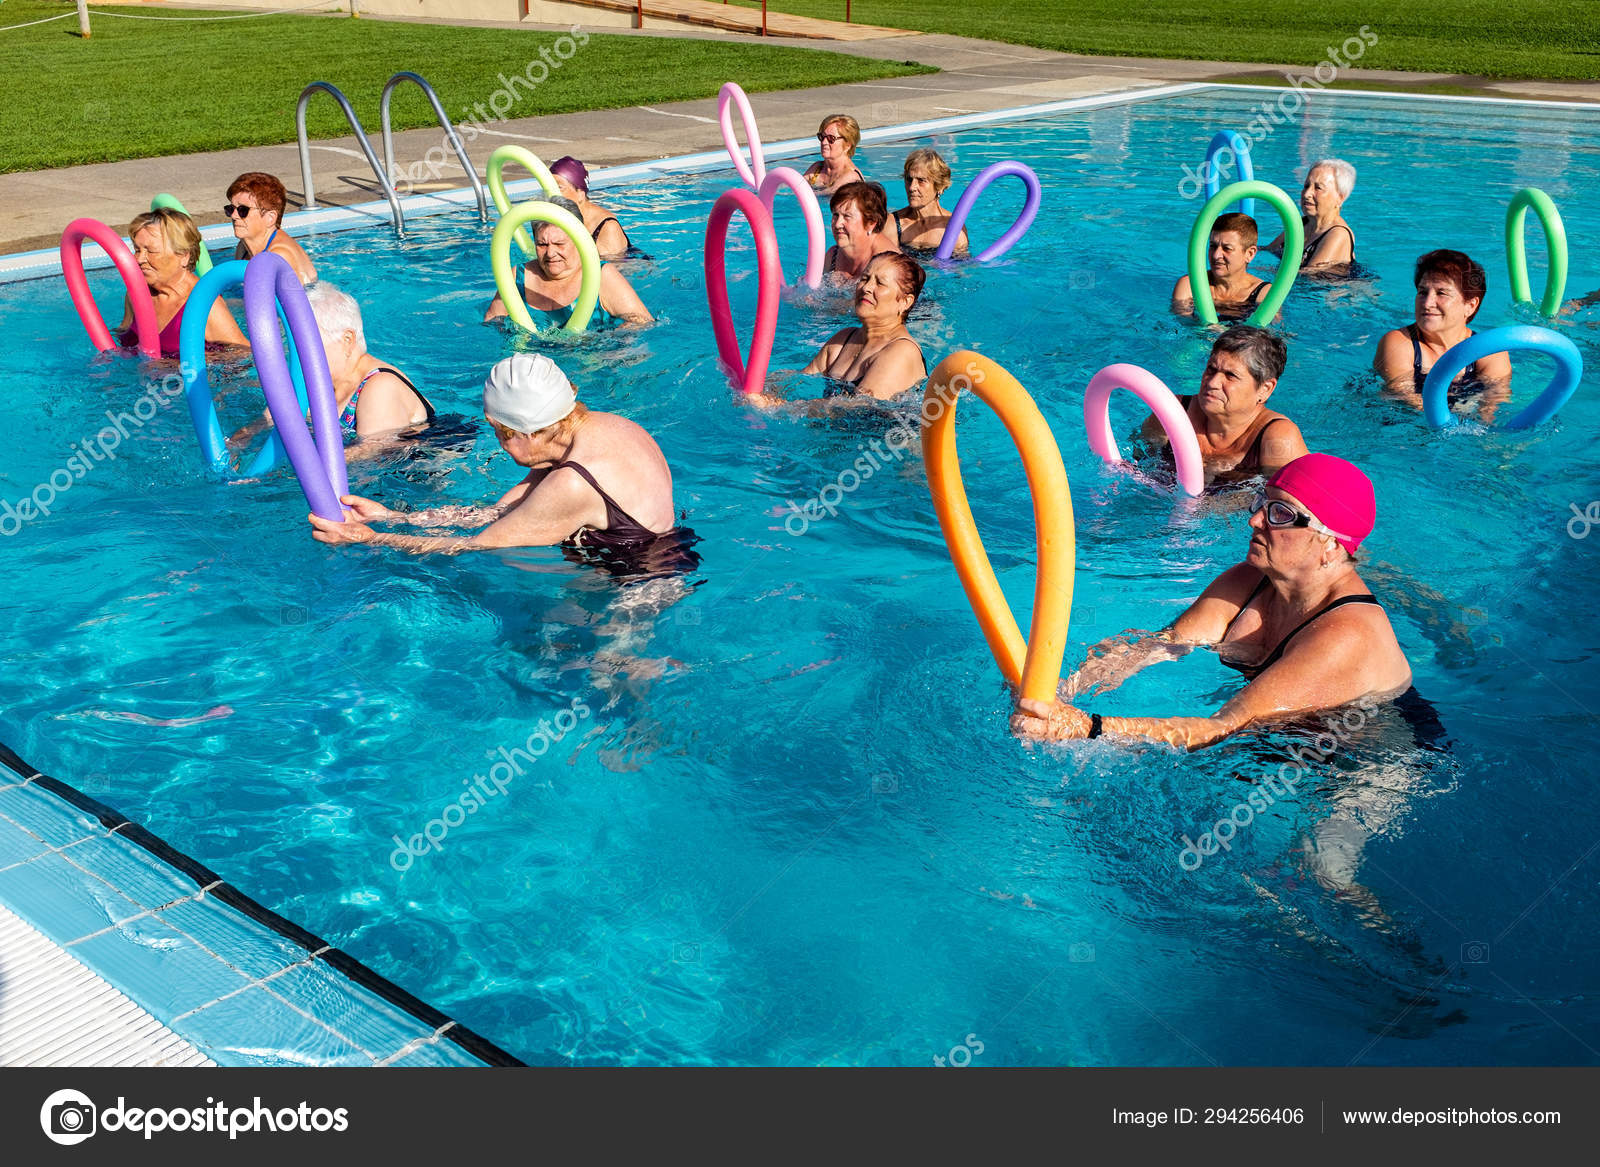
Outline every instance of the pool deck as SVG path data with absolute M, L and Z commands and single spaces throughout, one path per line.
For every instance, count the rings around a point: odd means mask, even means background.
M 1304 67 L 1241 63 L 1080 56 L 1008 44 L 942 35 L 919 34 L 825 45 L 834 52 L 936 65 L 941 72 L 752 96 L 764 141 L 809 136 L 826 113 L 849 110 L 864 129 L 1182 82 L 1264 80 L 1308 73 Z M 219 208 L 229 181 L 247 170 L 264 170 L 283 178 L 294 207 L 302 205 L 303 193 L 296 143 L 0 175 L 0 255 L 54 246 L 66 222 L 86 215 L 121 227 L 158 191 L 176 194 L 201 226 L 224 222 Z M 571 153 L 596 169 L 717 149 L 721 144 L 714 97 L 694 101 L 489 122 L 467 152 L 480 172 L 493 145 L 519 143 L 548 159 Z M 1499 82 L 1453 75 L 1346 69 L 1340 79 L 1392 90 L 1424 92 L 1442 87 L 1486 96 L 1600 102 L 1600 85 L 1533 81 Z M 312 142 L 313 182 L 319 206 L 347 206 L 382 197 L 353 136 Z M 395 162 L 402 169 L 446 143 L 437 127 L 396 133 Z M 414 194 L 466 185 L 465 175 L 451 154 L 435 182 L 417 182 Z M 671 30 L 606 30 L 617 35 L 688 36 L 767 44 L 763 38 Z M 481 93 L 441 95 L 449 110 L 488 100 L 495 87 L 486 85 Z M 566 29 L 522 24 L 499 26 L 553 32 Z M 331 76 L 324 80 L 353 87 L 352 78 Z M 375 149 L 381 149 L 376 127 L 370 128 Z M 292 117 L 286 112 L 285 131 L 292 131 Z

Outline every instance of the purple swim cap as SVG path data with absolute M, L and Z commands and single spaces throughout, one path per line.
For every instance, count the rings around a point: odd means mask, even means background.
M 564 179 L 574 187 L 586 194 L 588 193 L 588 171 L 582 162 L 571 156 L 563 156 L 549 167 L 551 173 Z

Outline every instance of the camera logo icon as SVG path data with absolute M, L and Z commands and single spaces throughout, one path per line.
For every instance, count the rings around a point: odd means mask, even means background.
M 1479 941 L 1468 941 L 1461 946 L 1461 964 L 1487 964 L 1490 960 L 1490 947 L 1487 942 Z
M 59 1145 L 75 1145 L 93 1136 L 97 1128 L 97 1111 L 94 1103 L 83 1093 L 69 1088 L 51 1093 L 41 1107 L 40 1116 L 41 1127 L 48 1138 Z
M 701 957 L 701 946 L 697 943 L 680 942 L 674 945 L 673 956 L 674 963 L 685 964 L 698 964 Z
M 1072 963 L 1093 963 L 1096 959 L 1096 950 L 1094 944 L 1087 942 L 1078 942 L 1070 945 L 1068 949 L 1068 960 Z

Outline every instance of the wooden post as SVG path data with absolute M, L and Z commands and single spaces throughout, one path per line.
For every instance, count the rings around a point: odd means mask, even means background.
M 644 29 L 644 9 L 643 0 L 638 0 L 637 6 L 636 29 Z
M 77 11 L 79 20 L 80 36 L 84 39 L 89 39 L 91 35 L 90 21 L 87 5 L 87 0 L 77 0 Z
M 767 25 L 767 0 L 762 0 L 762 22 L 761 35 L 764 37 L 769 35 Z M 84 1 L 80 0 L 80 4 Z
M 846 8 L 845 23 L 851 23 L 851 0 L 846 0 Z

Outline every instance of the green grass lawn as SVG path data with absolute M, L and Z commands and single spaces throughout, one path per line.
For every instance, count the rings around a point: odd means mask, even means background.
M 962 5 L 942 0 L 851 0 L 851 19 L 864 23 L 1005 41 L 1076 53 L 1278 63 L 1313 67 L 1365 24 L 1379 39 L 1358 61 L 1365 68 L 1570 80 L 1600 80 L 1600 3 L 1595 0 L 1155 0 L 990 0 Z M 843 19 L 846 0 L 770 0 L 768 9 L 836 20 Z M 735 0 L 757 8 L 760 0 Z
M 411 68 L 429 79 L 453 121 L 479 116 L 469 110 L 503 87 L 498 74 L 524 72 L 557 37 L 545 31 L 442 27 L 310 14 L 182 23 L 92 16 L 92 38 L 80 40 L 75 17 L 0 33 L 0 74 L 6 78 L 4 102 L 0 102 L 0 173 L 294 141 L 294 108 L 300 90 L 312 80 L 327 80 L 344 90 L 371 136 L 379 133 L 378 100 L 383 83 L 393 72 Z M 589 34 L 588 41 L 555 69 L 535 88 L 518 85 L 516 104 L 503 112 L 512 118 L 715 96 L 724 80 L 735 79 L 751 92 L 828 84 L 934 70 L 791 47 Z M 0 4 L 0 27 L 76 10 L 60 0 L 6 0 Z M 396 92 L 392 105 L 396 129 L 435 124 L 421 91 L 407 85 Z M 336 137 L 349 132 L 335 102 L 319 94 L 308 110 L 311 137 Z M 108 10 L 194 18 L 203 12 L 123 8 Z

